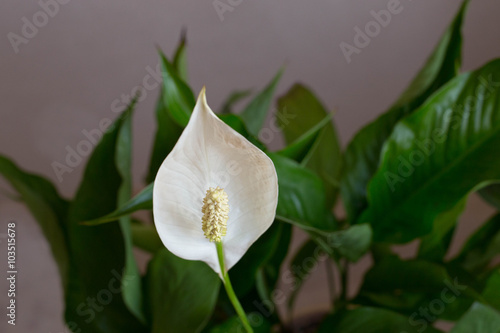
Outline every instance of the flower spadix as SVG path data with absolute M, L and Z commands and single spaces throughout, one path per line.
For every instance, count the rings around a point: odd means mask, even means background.
M 162 241 L 169 251 L 184 259 L 204 261 L 222 277 L 215 243 L 219 242 L 223 244 L 226 269 L 229 269 L 237 263 L 249 248 L 271 225 L 275 217 L 278 195 L 278 185 L 276 171 L 272 162 L 263 152 L 218 118 L 208 106 L 204 87 L 199 96 L 189 122 L 173 149 L 161 166 L 156 176 L 153 197 L 153 209 L 155 224 Z

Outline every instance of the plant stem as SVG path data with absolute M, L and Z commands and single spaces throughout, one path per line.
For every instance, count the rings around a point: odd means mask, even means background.
M 327 276 L 328 287 L 330 298 L 330 303 L 332 306 L 334 312 L 335 310 L 335 285 L 333 268 L 332 263 L 330 258 L 327 258 L 325 262 L 325 268 Z
M 226 269 L 223 250 L 223 246 L 221 242 L 217 242 L 216 245 L 219 262 L 221 270 L 221 273 L 223 277 L 223 283 L 226 290 L 228 296 L 233 306 L 243 325 L 248 333 L 253 333 L 253 330 L 249 323 L 244 310 L 241 305 L 234 291 L 229 278 L 229 275 Z

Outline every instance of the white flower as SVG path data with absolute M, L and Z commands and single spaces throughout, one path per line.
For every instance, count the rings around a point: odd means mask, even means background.
M 203 87 L 189 122 L 173 149 L 161 166 L 156 177 L 153 195 L 153 211 L 156 228 L 162 241 L 169 251 L 184 259 L 204 261 L 222 277 L 215 242 L 222 241 L 226 268 L 228 270 L 238 262 L 248 249 L 270 226 L 274 220 L 278 197 L 278 185 L 275 167 L 269 157 L 217 117 L 206 103 L 205 89 Z

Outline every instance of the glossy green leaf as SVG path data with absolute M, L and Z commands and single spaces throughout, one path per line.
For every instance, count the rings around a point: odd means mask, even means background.
M 190 88 L 178 75 L 177 71 L 164 54 L 160 51 L 162 73 L 163 77 L 162 95 L 164 104 L 170 113 L 170 115 L 177 124 L 183 128 L 187 125 L 192 111 L 195 105 L 195 98 Z
M 411 333 L 423 332 L 436 333 L 440 331 L 432 327 L 429 323 L 425 322 L 423 326 L 419 325 L 412 325 L 407 317 L 385 309 L 370 307 L 361 307 L 354 310 L 346 311 L 342 311 L 334 315 L 328 316 L 324 321 L 318 331 L 318 333 L 330 333 L 334 332 L 349 333 L 360 333 L 358 332 L 368 333 L 393 332 L 398 333 L 402 332 Z
M 480 303 L 474 303 L 469 310 L 456 324 L 450 332 L 451 333 L 500 333 L 500 313 L 488 306 L 484 305 Z
M 70 265 L 68 289 L 66 295 L 66 306 L 65 317 L 69 327 L 76 327 L 83 332 L 106 333 L 143 332 L 145 329 L 132 313 L 124 301 L 127 285 L 136 283 L 133 279 L 139 279 L 138 275 L 124 275 L 127 271 L 127 247 L 130 243 L 125 241 L 126 234 L 119 223 L 115 223 L 91 227 L 80 225 L 81 221 L 89 220 L 105 215 L 116 208 L 118 203 L 117 199 L 122 183 L 122 179 L 115 163 L 118 144 L 122 145 L 124 132 L 120 133 L 123 125 L 131 115 L 130 107 L 104 135 L 92 154 L 85 170 L 83 180 L 69 209 L 68 241 L 71 260 Z
M 272 80 L 262 91 L 258 93 L 242 112 L 240 115 L 244 122 L 249 132 L 253 135 L 257 137 L 264 123 L 272 102 L 275 90 L 282 75 L 284 69 L 280 69 L 276 75 Z
M 147 282 L 147 293 L 149 297 L 149 306 L 151 318 L 152 333 L 175 333 L 182 332 L 189 333 L 200 332 L 207 323 L 214 309 L 216 303 L 221 281 L 215 272 L 204 263 L 199 261 L 189 261 L 181 259 L 170 253 L 167 249 L 163 249 L 155 255 L 149 265 L 146 278 Z
M 52 253 L 58 266 L 59 271 L 64 289 L 66 288 L 69 261 L 66 234 L 66 220 L 68 207 L 68 203 L 65 199 L 61 198 L 56 189 L 48 180 L 37 175 L 25 172 L 10 160 L 5 157 L 0 155 L 0 173 L 20 195 L 20 199 L 25 203 L 33 216 L 37 221 L 45 237 L 50 245 Z
M 454 261 L 461 264 L 466 270 L 477 273 L 483 271 L 489 264 L 494 257 L 500 254 L 500 214 L 497 214 L 489 220 L 474 233 L 469 238 Z
M 306 229 L 311 228 L 325 231 L 329 231 L 333 230 L 335 226 L 333 222 L 328 219 L 328 212 L 325 201 L 324 188 L 321 179 L 311 171 L 304 168 L 294 161 L 282 156 L 275 154 L 269 154 L 274 163 L 277 171 L 279 188 L 279 194 L 277 212 L 277 218 L 285 222 L 294 221 L 299 226 Z
M 384 114 L 358 132 L 349 144 L 345 153 L 345 166 L 341 184 L 341 193 L 348 216 L 351 221 L 355 221 L 367 206 L 367 185 L 379 166 L 382 148 L 397 122 L 417 109 L 431 95 L 451 79 L 457 75 L 461 65 L 461 51 L 462 43 L 461 32 L 462 24 L 468 2 L 465 1 L 456 17 L 441 39 L 439 43 L 423 68 L 414 79 L 410 85 L 394 105 Z
M 458 219 L 464 210 L 466 204 L 466 200 L 462 200 L 454 207 L 450 210 L 442 213 L 438 216 L 434 222 L 433 229 L 431 233 L 423 237 L 421 241 L 418 254 L 418 258 L 431 261 L 442 262 L 450 246 Z
M 243 99 L 251 95 L 252 91 L 253 90 L 243 90 L 239 91 L 236 91 L 230 94 L 227 98 L 223 103 L 221 109 L 221 114 L 229 114 L 233 113 L 233 109 L 234 105 L 241 101 Z
M 97 225 L 109 222 L 113 222 L 122 217 L 129 215 L 134 212 L 141 210 L 152 210 L 152 196 L 154 183 L 151 183 L 146 187 L 139 193 L 131 199 L 121 205 L 114 211 L 104 216 L 88 221 L 83 222 L 82 224 L 87 225 Z
M 434 221 L 438 215 L 451 209 L 470 192 L 500 178 L 500 169 L 496 167 L 500 160 L 497 149 L 500 142 L 500 113 L 496 112 L 500 97 L 500 60 L 495 60 L 476 71 L 459 76 L 448 83 L 416 112 L 399 122 L 384 147 L 380 166 L 369 185 L 368 191 L 369 207 L 363 214 L 359 221 L 371 223 L 374 231 L 374 240 L 379 241 L 406 242 L 431 232 Z
M 289 92 L 278 100 L 278 109 L 277 120 L 284 134 L 286 141 L 289 145 L 303 139 L 303 136 L 320 124 L 327 117 L 331 117 L 330 114 L 316 97 L 309 89 L 302 85 L 296 84 L 291 88 Z M 319 136 L 311 148 L 301 161 L 301 164 L 314 171 L 320 176 L 324 183 L 326 194 L 327 206 L 331 207 L 334 203 L 339 184 L 339 180 L 343 161 L 338 136 L 332 121 L 320 130 Z

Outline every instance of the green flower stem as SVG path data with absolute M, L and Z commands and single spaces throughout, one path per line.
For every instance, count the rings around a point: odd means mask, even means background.
M 242 323 L 248 333 L 253 333 L 253 330 L 249 323 L 245 313 L 239 301 L 236 296 L 230 281 L 228 273 L 226 269 L 223 251 L 223 246 L 221 242 L 217 242 L 216 245 L 218 257 L 224 284 L 227 294 Z

